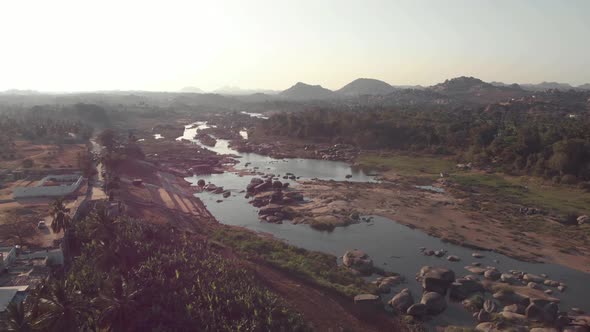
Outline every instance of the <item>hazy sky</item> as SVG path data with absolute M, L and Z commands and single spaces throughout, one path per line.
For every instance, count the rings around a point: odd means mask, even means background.
M 73 0 L 0 0 L 0 90 L 13 88 L 49 91 L 69 91 L 107 89 L 176 90 L 189 85 L 209 90 L 228 85 L 250 88 L 284 89 L 298 81 L 336 89 L 358 77 L 370 77 L 384 80 L 392 84 L 433 84 L 448 78 L 463 75 L 475 76 L 488 81 L 521 82 L 560 81 L 578 84 L 590 82 L 590 0 L 551 1 L 539 0 L 520 1 L 516 0 L 399 1 L 393 0 L 290 0 L 183 1 Z

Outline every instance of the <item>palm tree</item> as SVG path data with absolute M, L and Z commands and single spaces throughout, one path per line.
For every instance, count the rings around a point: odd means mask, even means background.
M 94 301 L 95 306 L 99 309 L 100 314 L 98 321 L 99 327 L 114 331 L 125 331 L 134 330 L 133 322 L 137 321 L 137 314 L 139 305 L 138 300 L 141 294 L 141 290 L 138 290 L 133 284 L 123 280 L 119 275 L 111 280 L 111 286 L 109 290 L 104 292 L 97 298 Z
M 46 308 L 35 323 L 35 328 L 46 331 L 55 331 L 72 332 L 88 329 L 92 311 L 89 303 L 85 302 L 82 298 L 80 294 L 70 281 L 66 280 L 54 281 L 50 286 L 48 294 L 43 295 L 41 299 L 44 303 Z
M 29 332 L 33 331 L 31 322 L 30 317 L 27 312 L 25 306 L 24 302 L 17 303 L 11 302 L 7 308 L 8 316 L 6 323 L 5 323 L 7 331 L 22 332 Z
M 53 232 L 58 233 L 69 228 L 71 219 L 63 203 L 63 199 L 57 199 L 51 206 L 51 215 L 53 219 L 51 225 Z

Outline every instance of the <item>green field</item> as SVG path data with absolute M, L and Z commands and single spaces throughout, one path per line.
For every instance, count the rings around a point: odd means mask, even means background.
M 584 191 L 573 186 L 561 185 L 554 184 L 547 180 L 525 176 L 517 177 L 504 175 L 499 173 L 489 174 L 478 172 L 460 171 L 454 168 L 456 164 L 453 160 L 427 156 L 392 155 L 364 154 L 357 159 L 357 164 L 361 167 L 369 169 L 377 169 L 383 171 L 392 171 L 403 176 L 430 178 L 435 179 L 439 177 L 439 173 L 444 171 L 450 174 L 450 179 L 461 186 L 468 187 L 474 187 L 485 193 L 496 195 L 500 198 L 509 200 L 526 206 L 539 208 L 564 214 L 571 213 L 590 213 L 590 193 Z
M 404 176 L 435 177 L 439 177 L 440 172 L 447 172 L 452 171 L 456 163 L 454 161 L 437 157 L 394 155 L 364 154 L 359 157 L 356 161 L 359 167 L 369 169 L 384 170 L 382 171 L 392 170 L 399 174 Z

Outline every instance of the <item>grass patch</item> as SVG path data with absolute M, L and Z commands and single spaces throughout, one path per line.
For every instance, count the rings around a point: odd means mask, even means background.
M 454 161 L 437 157 L 398 155 L 385 155 L 374 153 L 362 154 L 355 162 L 362 168 L 386 171 L 391 170 L 403 176 L 434 177 L 438 177 L 441 172 L 447 172 L 452 170 L 455 165 Z
M 555 211 L 563 214 L 572 213 L 586 213 L 590 212 L 590 194 L 579 189 L 567 186 L 548 184 L 539 179 L 527 177 L 514 177 L 495 174 L 467 173 L 457 173 L 452 176 L 452 179 L 459 184 L 465 186 L 477 187 L 498 195 L 498 197 L 528 206 Z
M 360 277 L 355 275 L 345 268 L 338 265 L 335 256 L 318 252 L 310 251 L 286 244 L 278 240 L 263 238 L 252 232 L 242 230 L 225 228 L 217 230 L 213 233 L 212 238 L 229 246 L 246 258 L 252 260 L 261 260 L 276 267 L 287 271 L 313 283 L 351 297 L 363 293 L 376 293 L 376 286 L 366 282 Z

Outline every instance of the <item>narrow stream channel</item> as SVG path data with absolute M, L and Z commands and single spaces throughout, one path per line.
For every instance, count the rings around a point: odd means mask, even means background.
M 206 192 L 195 194 L 202 200 L 209 210 L 221 223 L 240 226 L 256 231 L 268 233 L 289 243 L 306 249 L 320 251 L 341 257 L 346 250 L 358 248 L 368 253 L 376 265 L 390 271 L 399 273 L 406 278 L 406 282 L 394 288 L 391 294 L 382 294 L 383 301 L 389 301 L 394 294 L 404 288 L 410 288 L 417 302 L 422 291 L 421 285 L 415 281 L 415 274 L 425 265 L 449 267 L 455 272 L 457 277 L 471 274 L 463 267 L 477 261 L 483 266 L 496 266 L 502 273 L 512 269 L 535 274 L 547 274 L 550 279 L 568 283 L 568 288 L 563 294 L 556 290 L 552 296 L 561 299 L 560 310 L 565 311 L 572 307 L 587 309 L 590 303 L 590 275 L 579 271 L 555 264 L 541 264 L 522 262 L 494 252 L 484 252 L 485 257 L 481 259 L 471 258 L 473 250 L 448 243 L 380 216 L 375 216 L 371 222 L 355 224 L 345 227 L 339 227 L 330 232 L 314 230 L 307 225 L 295 225 L 288 222 L 281 224 L 272 224 L 259 221 L 256 208 L 252 206 L 240 191 L 244 190 L 252 177 L 226 172 L 227 173 L 188 177 L 187 181 L 195 185 L 200 178 L 232 192 L 231 196 L 218 203 L 220 196 Z M 204 147 L 222 154 L 233 154 L 241 157 L 237 168 L 256 168 L 261 172 L 282 175 L 289 172 L 301 177 L 301 180 L 317 179 L 341 181 L 376 181 L 374 177 L 367 174 L 361 170 L 352 169 L 347 163 L 321 160 L 297 159 L 276 159 L 251 153 L 240 153 L 228 147 L 228 140 L 217 140 L 215 147 Z M 461 325 L 472 326 L 476 324 L 470 313 L 462 307 L 461 303 L 449 302 L 448 309 L 428 322 L 426 326 L 445 325 Z M 420 247 L 447 250 L 449 255 L 456 255 L 463 259 L 459 262 L 449 262 L 443 257 L 425 256 L 419 251 Z M 206 123 L 200 121 L 195 128 L 186 129 L 182 138 L 198 143 L 193 138 L 197 130 L 208 127 Z M 345 179 L 346 174 L 353 174 L 352 178 Z M 245 163 L 250 163 L 248 167 L 244 167 Z

